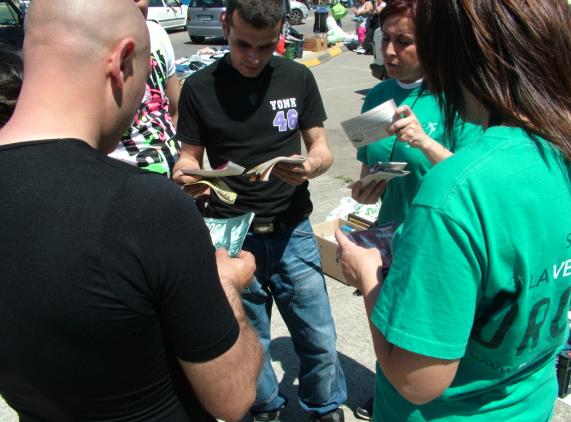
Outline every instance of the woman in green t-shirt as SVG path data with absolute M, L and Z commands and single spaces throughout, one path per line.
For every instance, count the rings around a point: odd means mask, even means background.
M 483 135 L 431 170 L 423 179 L 394 243 L 392 266 L 385 281 L 380 273 L 382 261 L 378 250 L 359 248 L 338 231 L 339 257 L 346 280 L 362 291 L 371 329 L 377 361 L 374 421 L 546 421 L 551 418 L 558 389 L 555 373 L 555 358 L 569 334 L 568 313 L 571 295 L 571 77 L 571 47 L 570 14 L 565 0 L 538 1 L 518 0 L 419 0 L 416 33 L 419 55 L 432 91 L 445 100 L 444 111 L 446 128 L 450 132 L 457 112 L 467 121 L 484 126 Z
M 406 176 L 393 179 L 387 186 L 385 182 L 372 183 L 364 186 L 359 181 L 352 185 L 352 198 L 361 203 L 376 203 L 383 192 L 383 200 L 378 219 L 378 225 L 390 222 L 401 224 L 411 203 L 420 181 L 433 165 L 451 155 L 451 151 L 458 148 L 462 141 L 475 138 L 480 132 L 482 128 L 469 124 L 465 124 L 457 118 L 451 136 L 446 136 L 444 128 L 444 116 L 438 104 L 437 98 L 428 91 L 423 80 L 424 71 L 418 57 L 416 49 L 415 22 L 416 0 L 391 0 L 380 14 L 380 20 L 383 30 L 381 49 L 388 75 L 392 78 L 374 86 L 365 99 L 362 111 L 365 112 L 388 100 L 393 99 L 398 107 L 395 114 L 401 117 L 390 129 L 394 135 L 358 149 L 357 159 L 362 162 L 361 178 L 370 173 L 370 167 L 379 162 L 407 162 L 406 170 L 411 173 Z

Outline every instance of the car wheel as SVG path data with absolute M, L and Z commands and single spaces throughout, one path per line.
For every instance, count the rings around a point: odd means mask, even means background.
M 191 41 L 194 43 L 202 43 L 204 41 L 205 37 L 203 36 L 190 36 Z
M 297 25 L 301 24 L 303 19 L 303 15 L 301 11 L 297 9 L 293 9 L 291 12 L 291 24 L 293 25 Z

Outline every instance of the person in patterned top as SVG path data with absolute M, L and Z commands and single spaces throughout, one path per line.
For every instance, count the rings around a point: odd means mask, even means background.
M 138 167 L 171 177 L 174 164 L 178 158 L 180 148 L 178 142 L 174 140 L 176 129 L 178 102 L 180 91 L 180 86 L 175 72 L 174 53 L 173 48 L 167 33 L 157 22 L 147 21 L 151 44 L 151 70 L 147 83 L 145 95 L 130 128 L 124 133 L 121 141 L 114 152 L 110 156 Z M 146 18 L 148 10 L 148 0 L 133 0 Z

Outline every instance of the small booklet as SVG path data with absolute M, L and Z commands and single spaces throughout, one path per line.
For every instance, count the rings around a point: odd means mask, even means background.
M 406 162 L 379 162 L 370 167 L 370 173 L 365 176 L 359 180 L 364 188 L 371 183 L 375 182 L 379 182 L 384 180 L 388 182 L 394 178 L 398 177 L 402 177 L 410 174 L 410 171 L 404 170 L 404 169 L 407 164 Z M 352 187 L 354 183 L 349 186 Z
M 282 163 L 301 164 L 308 159 L 305 157 L 290 157 L 280 156 L 267 161 L 256 166 L 250 169 L 243 174 L 250 177 L 250 181 L 268 181 L 271 172 L 274 166 L 278 163 Z
M 389 268 L 392 262 L 392 240 L 397 226 L 394 222 L 390 222 L 377 227 L 364 230 L 357 230 L 345 233 L 348 238 L 358 245 L 367 248 L 376 248 L 380 250 L 382 261 L 382 269 L 385 270 Z
M 231 161 L 228 161 L 219 166 L 214 169 L 210 170 L 202 169 L 181 169 L 182 173 L 186 175 L 191 175 L 200 176 L 206 178 L 218 178 L 222 177 L 242 175 L 245 169 L 245 168 Z
M 362 147 L 392 135 L 388 133 L 388 129 L 392 124 L 396 108 L 395 100 L 391 99 L 374 108 L 355 117 L 341 122 L 341 126 L 355 148 Z
M 225 248 L 228 252 L 229 256 L 233 257 L 237 257 L 241 250 L 244 241 L 255 215 L 253 212 L 251 212 L 237 217 L 225 219 L 211 218 L 204 218 L 205 223 L 210 232 L 211 239 L 215 248 Z

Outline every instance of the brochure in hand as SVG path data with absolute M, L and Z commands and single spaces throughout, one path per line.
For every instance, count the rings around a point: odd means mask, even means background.
M 342 122 L 341 125 L 354 147 L 357 148 L 373 143 L 389 136 L 388 129 L 392 124 L 395 111 L 397 107 L 393 99 L 391 99 L 374 108 L 355 117 Z
M 392 262 L 392 251 L 391 246 L 395 231 L 397 227 L 395 223 L 391 222 L 365 230 L 357 230 L 345 233 L 349 239 L 358 245 L 367 248 L 376 248 L 380 250 L 382 261 L 382 269 L 387 270 L 390 266 Z
M 202 184 L 206 185 L 211 188 L 220 200 L 228 204 L 233 205 L 237 198 L 237 193 L 232 190 L 221 178 L 214 177 L 210 178 L 206 178 L 184 185 L 185 186 L 189 186 L 198 184 Z
M 379 162 L 370 167 L 370 172 L 365 176 L 359 180 L 364 188 L 371 183 L 375 182 L 379 182 L 384 180 L 388 182 L 394 178 L 398 177 L 402 177 L 410 174 L 410 171 L 404 170 L 407 164 L 406 162 Z M 354 183 L 349 186 L 352 187 Z
M 276 164 L 281 163 L 300 164 L 304 164 L 302 163 L 308 159 L 305 157 L 288 157 L 280 156 L 267 161 L 256 166 L 245 172 L 244 175 L 249 176 L 250 181 L 268 181 L 271 172 Z
M 244 241 L 255 215 L 255 214 L 251 212 L 237 217 L 225 219 L 209 218 L 204 218 L 205 223 L 209 230 L 212 241 L 215 248 L 225 248 L 228 252 L 229 256 L 233 257 L 237 257 L 241 250 Z
M 229 161 L 224 163 L 220 166 L 216 168 L 211 170 L 199 169 L 181 169 L 182 173 L 186 175 L 191 175 L 200 176 L 206 178 L 223 177 L 240 175 L 244 173 L 245 168 L 231 161 Z

